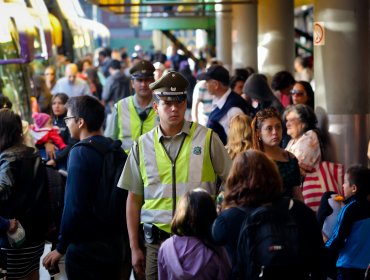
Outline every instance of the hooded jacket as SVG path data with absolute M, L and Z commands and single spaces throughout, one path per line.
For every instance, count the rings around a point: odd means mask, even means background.
M 226 280 L 231 278 L 231 266 L 225 250 L 223 247 L 217 247 L 213 250 L 207 247 L 196 237 L 182 236 L 177 236 L 175 235 L 165 241 L 160 248 L 158 256 L 158 272 L 160 280 L 183 280 L 190 279 L 195 280 L 199 279 L 206 280 Z

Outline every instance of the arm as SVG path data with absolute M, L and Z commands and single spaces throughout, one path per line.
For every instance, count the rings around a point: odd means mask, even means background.
M 10 230 L 11 225 L 10 222 L 12 220 L 6 219 L 0 216 L 0 230 L 5 232 L 6 231 Z
M 14 159 L 15 158 L 2 154 L 0 160 L 0 201 L 5 201 L 10 197 L 12 190 L 13 185 L 14 187 L 15 179 L 13 173 L 12 167 Z
M 138 274 L 144 274 L 145 261 L 145 257 L 140 245 L 139 231 L 141 208 L 144 202 L 144 186 L 139 167 L 137 151 L 137 142 L 135 142 L 130 152 L 118 183 L 118 187 L 125 189 L 129 191 L 126 206 L 126 216 L 128 232 L 130 241 L 130 245 L 132 253 L 132 265 Z
M 348 205 L 344 207 L 343 207 L 340 212 L 338 216 L 339 218 L 337 222 L 337 224 L 330 239 L 326 242 L 325 247 L 331 250 L 332 251 L 337 252 L 341 250 L 344 246 L 345 242 L 351 231 L 352 229 L 353 221 L 354 220 L 350 218 L 353 217 L 353 208 Z
M 111 97 L 111 88 L 113 80 L 112 78 L 114 77 L 108 77 L 108 79 L 106 81 L 105 85 L 103 86 L 102 99 L 102 100 L 106 102 L 110 101 Z
M 221 178 L 223 182 L 222 184 L 224 184 L 225 183 L 230 170 L 232 164 L 232 160 L 227 152 L 227 150 L 216 133 L 213 132 L 211 138 L 211 158 L 213 166 L 214 169 L 217 175 Z
M 118 118 L 119 118 L 117 106 L 120 106 L 120 103 L 116 103 L 112 109 L 112 113 L 110 117 L 108 119 L 107 117 L 106 127 L 104 133 L 104 135 L 105 137 L 109 137 L 113 139 L 118 139 Z
M 140 214 L 141 207 L 143 203 L 143 196 L 134 194 L 133 192 L 129 192 L 127 202 L 127 209 L 126 214 L 128 231 L 129 235 L 130 242 L 130 246 L 132 253 L 132 263 L 133 267 L 138 274 L 144 275 L 145 271 L 145 257 L 143 252 L 140 247 L 139 236 Z

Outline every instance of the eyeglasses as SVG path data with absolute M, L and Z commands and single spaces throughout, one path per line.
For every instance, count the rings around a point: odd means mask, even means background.
M 69 119 L 74 119 L 72 118 L 76 119 L 76 117 L 72 116 L 68 117 L 66 117 L 63 119 L 66 124 Z
M 290 91 L 291 95 L 297 95 L 299 97 L 304 95 L 305 93 L 305 92 L 301 90 L 297 90 L 293 89 Z

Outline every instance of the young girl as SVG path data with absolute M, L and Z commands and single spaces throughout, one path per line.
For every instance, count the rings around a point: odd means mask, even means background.
M 280 147 L 280 144 L 282 140 L 282 121 L 279 113 L 273 108 L 267 108 L 257 112 L 252 122 L 253 142 L 253 148 L 263 152 L 277 164 L 279 172 L 283 181 L 283 195 L 291 198 L 295 198 L 304 201 L 300 185 L 301 185 L 301 180 L 298 162 L 294 155 Z
M 51 116 L 47 114 L 43 113 L 34 113 L 32 116 L 34 120 L 34 124 L 31 127 L 31 133 L 33 137 L 36 147 L 38 147 L 40 151 L 42 158 L 46 160 L 47 158 L 44 145 L 51 142 L 53 144 L 59 149 L 57 150 L 63 150 L 66 146 L 63 140 L 59 134 L 59 128 L 52 125 Z
M 230 279 L 231 267 L 226 251 L 221 247 L 213 246 L 211 235 L 211 226 L 217 215 L 214 202 L 210 195 L 204 190 L 197 189 L 193 191 L 188 192 L 181 198 L 171 225 L 171 230 L 174 235 L 163 243 L 159 251 L 158 258 L 158 271 L 160 280 L 174 279 L 194 279 L 225 280 Z

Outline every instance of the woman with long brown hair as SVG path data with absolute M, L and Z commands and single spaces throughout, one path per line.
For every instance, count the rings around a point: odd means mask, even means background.
M 34 280 L 39 279 L 39 268 L 40 258 L 44 250 L 44 243 L 49 224 L 49 212 L 48 191 L 46 183 L 46 177 L 45 169 L 41 162 L 39 154 L 35 148 L 25 146 L 23 143 L 22 132 L 22 126 L 20 116 L 7 108 L 0 111 L 0 216 L 9 219 L 16 219 L 23 226 L 25 233 L 25 239 L 23 243 L 15 246 L 8 242 L 6 231 L 0 231 L 0 242 L 1 246 L 0 255 L 0 268 L 7 272 L 7 279 L 21 279 Z
M 283 195 L 289 197 L 293 197 L 302 201 L 304 201 L 301 189 L 301 177 L 298 162 L 294 155 L 280 147 L 280 144 L 282 140 L 282 121 L 279 113 L 273 108 L 267 108 L 257 112 L 252 122 L 252 136 L 253 148 L 263 152 L 277 164 L 279 172 L 283 182 Z
M 271 160 L 262 152 L 254 150 L 248 150 L 239 154 L 234 160 L 227 180 L 224 204 L 224 209 L 214 222 L 212 232 L 213 238 L 216 244 L 225 246 L 229 254 L 233 269 L 233 279 L 237 279 L 241 276 L 237 266 L 239 261 L 237 258 L 237 251 L 239 235 L 242 223 L 248 214 L 258 207 L 264 205 L 271 205 L 275 203 L 281 203 L 283 199 L 282 194 L 283 185 L 276 164 Z M 312 272 L 318 273 L 320 269 L 320 255 L 323 249 L 323 242 L 320 229 L 315 216 L 314 212 L 299 200 L 290 199 L 289 211 L 294 221 L 298 224 L 300 239 L 303 243 L 300 251 L 303 261 L 303 265 L 301 273 L 307 276 Z

